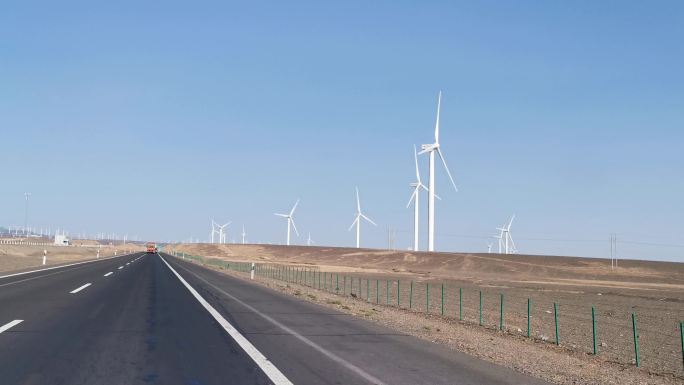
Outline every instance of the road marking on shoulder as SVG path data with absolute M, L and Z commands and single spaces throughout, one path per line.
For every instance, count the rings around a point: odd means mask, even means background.
M 105 274 L 104 273 L 104 277 L 107 277 L 113 274 L 113 272 L 109 272 Z
M 22 320 L 14 320 L 0 327 L 0 333 L 2 333 L 15 326 L 24 321 Z
M 169 264 L 159 253 L 157 253 L 162 261 L 190 292 L 195 298 L 223 328 L 233 339 L 252 359 L 261 369 L 275 385 L 292 385 L 292 382 L 270 361 L 258 350 L 213 307 L 189 284 Z
M 327 357 L 333 361 L 343 366 L 371 383 L 378 385 L 384 385 L 385 383 L 379 379 L 334 353 L 327 350 L 294 330 L 248 304 L 209 282 L 193 272 L 181 266 L 181 268 L 198 279 L 227 297 L 241 305 L 269 322 Z
M 120 269 L 118 270 L 123 269 L 124 266 L 119 266 L 118 269 Z
M 76 289 L 75 289 L 69 293 L 74 294 L 75 294 L 86 288 L 91 285 L 91 283 L 87 283 Z

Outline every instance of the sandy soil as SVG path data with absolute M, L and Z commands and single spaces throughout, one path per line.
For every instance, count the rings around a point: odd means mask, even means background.
M 42 266 L 43 251 L 47 249 L 47 265 L 55 265 L 96 258 L 98 247 L 74 247 L 52 246 L 40 246 L 4 245 L 0 245 L 0 271 L 5 272 L 23 270 Z M 139 246 L 131 245 L 127 247 L 105 246 L 100 247 L 100 257 L 113 256 L 115 252 L 119 255 L 127 251 L 139 251 L 143 249 Z
M 463 326 L 458 320 L 460 311 L 469 330 L 498 330 L 500 325 L 500 299 L 504 295 L 504 335 L 512 341 L 554 348 L 555 336 L 553 304 L 557 303 L 559 326 L 560 351 L 572 357 L 590 357 L 593 364 L 616 365 L 626 370 L 633 368 L 634 354 L 631 314 L 637 313 L 641 361 L 639 372 L 652 373 L 655 377 L 684 379 L 678 322 L 684 320 L 684 264 L 646 261 L 621 261 L 618 269 L 612 271 L 608 260 L 547 256 L 394 252 L 337 248 L 265 246 L 259 245 L 176 245 L 175 250 L 231 261 L 256 261 L 274 266 L 287 266 L 312 271 L 312 280 L 320 272 L 329 285 L 332 277 L 339 278 L 340 292 L 396 306 L 398 280 L 400 308 L 412 308 L 409 313 L 426 312 L 428 284 L 430 293 L 427 320 L 442 314 L 442 283 L 444 287 L 444 317 L 436 317 L 436 321 Z M 592 350 L 591 305 L 596 308 L 598 357 L 588 355 Z M 526 339 L 528 298 L 531 300 L 531 340 Z M 483 327 L 479 327 L 479 292 L 483 295 Z M 459 288 L 463 293 L 463 302 L 459 307 Z M 471 353 L 478 350 L 460 349 Z

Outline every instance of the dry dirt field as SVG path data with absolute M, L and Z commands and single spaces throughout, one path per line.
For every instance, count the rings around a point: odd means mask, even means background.
M 61 246 L 38 246 L 12 245 L 0 244 L 0 271 L 3 272 L 24 270 L 42 266 L 43 251 L 47 249 L 47 265 L 55 265 L 96 258 L 97 252 L 97 247 Z M 100 251 L 100 257 L 114 256 L 115 250 L 119 255 L 126 250 L 133 251 L 138 251 L 142 250 L 142 246 L 132 245 L 126 245 L 126 247 L 120 245 L 118 246 L 101 246 Z
M 609 260 L 545 256 L 482 254 L 434 253 L 317 247 L 252 245 L 221 245 L 193 244 L 165 248 L 226 261 L 259 262 L 276 269 L 306 269 L 310 286 L 324 285 L 333 293 L 357 296 L 356 302 L 397 306 L 397 292 L 401 311 L 445 323 L 441 330 L 462 327 L 506 335 L 513 344 L 527 343 L 527 300 L 531 299 L 531 337 L 534 344 L 564 351 L 570 357 L 583 357 L 587 362 L 587 369 L 598 362 L 608 366 L 621 368 L 626 374 L 636 371 L 650 376 L 648 381 L 632 383 L 684 382 L 679 322 L 684 320 L 684 263 L 640 261 L 620 261 L 617 269 L 611 270 Z M 641 362 L 641 369 L 634 368 L 634 351 L 631 314 L 637 315 Z M 592 357 L 591 305 L 596 309 L 598 357 Z M 554 301 L 558 307 L 560 347 L 555 347 Z M 504 333 L 498 332 L 500 325 L 500 302 L 502 293 L 504 297 Z M 479 327 L 479 297 L 481 291 L 483 300 L 483 329 Z M 559 383 L 573 383 L 550 376 L 543 377 Z M 506 364 L 506 358 L 492 353 L 495 360 Z M 610 383 L 597 378 L 583 383 Z M 444 317 L 442 317 L 442 285 L 444 285 Z M 459 307 L 459 288 L 463 293 L 463 302 Z M 460 347 L 478 356 L 477 350 Z M 425 306 L 429 284 L 429 306 Z M 459 312 L 463 317 L 463 322 L 459 322 Z

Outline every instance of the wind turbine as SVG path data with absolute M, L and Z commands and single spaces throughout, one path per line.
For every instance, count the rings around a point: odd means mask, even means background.
M 230 221 L 222 225 L 215 224 L 218 229 L 219 237 L 219 243 L 222 244 L 226 243 L 226 234 L 224 231 L 225 227 L 226 227 L 233 222 Z
M 435 208 L 434 204 L 435 192 L 435 153 L 438 154 L 444 166 L 444 168 L 455 190 L 458 191 L 458 190 L 449 170 L 444 157 L 440 149 L 439 138 L 439 125 L 440 119 L 441 97 L 442 94 L 440 90 L 438 97 L 437 115 L 435 127 L 435 142 L 431 144 L 425 144 L 421 146 L 422 150 L 419 154 L 429 153 L 429 179 L 428 190 L 429 194 L 428 205 L 428 251 L 434 251 L 434 224 Z
M 415 145 L 414 146 L 414 155 L 416 174 L 416 182 L 410 183 L 410 187 L 413 187 L 413 192 L 407 205 L 407 208 L 410 207 L 411 203 L 414 202 L 414 235 L 413 250 L 418 252 L 419 248 L 419 207 L 420 203 L 419 194 L 421 188 L 428 192 L 427 186 L 423 185 L 422 183 L 419 172 L 417 152 Z M 436 199 L 442 199 L 437 196 L 435 194 Z
M 242 227 L 242 234 L 241 232 L 242 240 L 242 244 L 245 244 L 246 238 L 247 233 L 246 235 L 244 224 Z
M 492 243 L 488 243 L 487 246 L 488 247 L 488 251 L 486 252 L 491 253 L 491 250 L 493 245 Z
M 219 232 L 216 229 L 217 225 L 218 226 L 212 218 L 211 223 L 211 231 L 210 235 L 211 243 L 214 244 L 215 242 L 214 238 L 214 234 Z
M 355 219 L 351 225 L 348 230 L 349 232 L 356 224 L 356 248 L 360 248 L 360 230 L 361 218 L 366 220 L 375 226 L 377 226 L 377 224 L 364 214 L 362 213 L 360 203 L 358 187 L 356 187 L 357 208 L 357 212 L 355 216 Z
M 496 229 L 501 231 L 500 235 L 497 237 L 499 240 L 499 253 L 501 253 L 502 243 L 504 247 L 504 254 L 511 254 L 517 251 L 511 235 L 510 230 L 512 223 L 516 215 L 513 215 L 510 220 L 508 224 Z
M 315 243 L 311 238 L 310 231 L 308 234 L 307 242 L 307 246 L 311 246 L 312 244 L 316 244 Z
M 291 229 L 290 231 L 291 226 L 293 227 L 297 236 L 299 236 L 296 226 L 293 220 L 293 214 L 299 202 L 299 198 L 294 205 L 292 209 L 289 214 L 283 214 L 275 213 L 274 215 L 286 218 L 287 220 L 287 243 L 286 243 L 289 247 L 290 243 L 290 239 Z

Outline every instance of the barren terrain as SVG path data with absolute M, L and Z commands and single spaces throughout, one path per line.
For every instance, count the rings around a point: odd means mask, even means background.
M 0 271 L 15 271 L 28 269 L 42 266 L 43 250 L 47 251 L 46 265 L 55 265 L 96 258 L 98 247 L 64 246 L 40 246 L 12 245 L 0 244 Z M 120 246 L 100 246 L 100 257 L 113 256 L 115 252 L 119 255 L 127 251 L 141 251 L 143 247 L 135 245 L 130 245 Z

